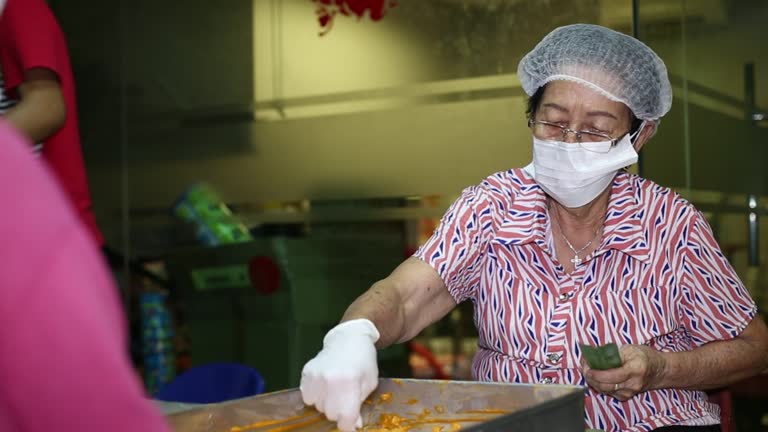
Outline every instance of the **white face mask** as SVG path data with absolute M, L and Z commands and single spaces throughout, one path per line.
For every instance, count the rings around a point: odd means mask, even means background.
M 585 143 L 580 144 L 543 140 L 533 137 L 533 162 L 523 169 L 552 197 L 565 207 L 574 208 L 584 206 L 593 200 L 608 187 L 619 170 L 637 162 L 639 156 L 632 145 L 635 135 L 626 134 L 612 149 L 610 141 Z M 638 131 L 642 130 L 642 124 Z

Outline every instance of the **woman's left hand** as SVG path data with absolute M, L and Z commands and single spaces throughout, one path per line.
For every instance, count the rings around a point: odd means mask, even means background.
M 601 393 L 608 394 L 622 401 L 630 399 L 636 395 L 656 387 L 655 384 L 659 382 L 666 366 L 666 362 L 662 353 L 644 345 L 623 345 L 620 350 L 623 366 L 607 370 L 600 370 L 590 369 L 583 357 L 581 361 L 582 372 L 588 384 L 594 389 Z

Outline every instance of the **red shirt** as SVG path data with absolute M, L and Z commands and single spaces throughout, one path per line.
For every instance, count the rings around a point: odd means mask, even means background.
M 28 432 L 63 431 L 167 432 L 169 428 L 160 413 L 145 394 L 128 356 L 126 329 L 117 289 L 98 251 L 47 166 L 34 158 L 28 144 L 6 123 L 0 120 L 0 201 L 6 205 L 0 216 L 0 272 L 0 372 L 0 431 L 24 431 Z
M 486 381 L 587 385 L 579 369 L 580 344 L 644 344 L 662 352 L 688 351 L 712 341 L 731 339 L 740 334 L 756 314 L 756 306 L 719 248 L 703 215 L 672 191 L 640 177 L 619 172 L 613 184 L 600 247 L 569 275 L 555 258 L 546 194 L 523 170 L 512 170 L 489 176 L 482 184 L 467 189 L 448 211 L 434 235 L 415 255 L 436 269 L 456 301 L 473 300 L 475 308 L 475 323 L 479 332 L 479 348 L 473 364 L 473 377 Z M 589 389 L 585 402 L 587 425 L 591 428 L 613 431 L 643 431 L 673 424 L 702 425 L 719 423 L 719 409 L 700 391 L 669 389 L 647 391 L 625 402 Z
M 8 0 L 0 20 L 0 65 L 9 95 L 13 98 L 19 99 L 18 88 L 24 81 L 24 71 L 34 68 L 44 68 L 55 72 L 59 78 L 66 107 L 66 120 L 64 126 L 44 142 L 43 157 L 50 165 L 81 218 L 98 244 L 103 244 L 103 238 L 95 222 L 82 154 L 79 135 L 74 82 L 64 36 L 54 16 L 43 0 Z

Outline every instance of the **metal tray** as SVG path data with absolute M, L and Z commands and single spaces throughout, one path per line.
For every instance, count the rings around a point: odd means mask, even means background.
M 402 432 L 454 432 L 460 427 L 462 432 L 531 431 L 584 431 L 584 392 L 582 387 L 553 385 L 533 385 L 402 379 L 382 379 L 377 389 L 363 406 L 364 430 L 380 432 L 387 430 L 380 425 L 381 415 L 396 415 L 405 420 L 401 429 L 391 428 Z M 328 432 L 335 430 L 335 424 L 326 420 L 320 414 L 304 405 L 299 391 L 294 389 L 217 404 L 207 405 L 167 416 L 174 430 L 181 432 L 229 432 L 234 425 L 243 428 L 255 422 L 286 419 L 306 415 L 306 419 L 284 428 L 274 424 L 273 432 L 307 432 L 311 431 Z M 252 430 L 269 432 L 270 426 Z

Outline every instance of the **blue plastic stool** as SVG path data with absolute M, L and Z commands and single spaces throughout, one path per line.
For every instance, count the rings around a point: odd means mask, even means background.
M 172 381 L 164 386 L 154 395 L 155 399 L 163 401 L 190 403 L 214 403 L 251 396 L 263 393 L 265 385 L 262 377 L 257 370 L 244 365 L 233 363 L 213 363 L 195 367 L 178 376 Z

